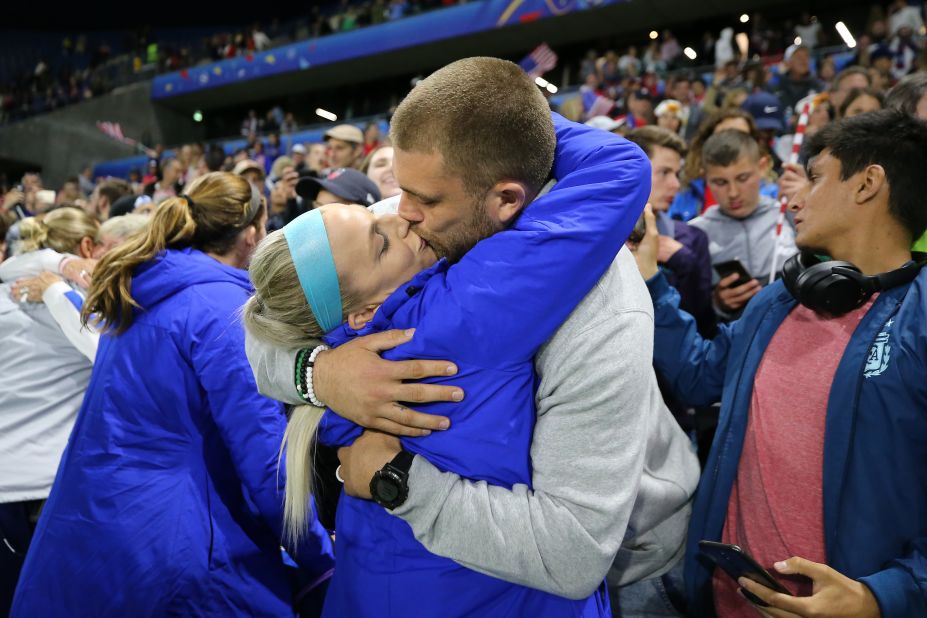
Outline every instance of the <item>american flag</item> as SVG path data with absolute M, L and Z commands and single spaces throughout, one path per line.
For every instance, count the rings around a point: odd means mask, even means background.
M 556 54 L 546 43 L 542 43 L 520 62 L 519 65 L 531 77 L 538 77 L 551 70 L 556 67 L 558 58 Z
M 136 141 L 125 137 L 119 123 L 97 121 L 96 125 L 98 129 L 110 137 L 126 144 L 134 144 Z

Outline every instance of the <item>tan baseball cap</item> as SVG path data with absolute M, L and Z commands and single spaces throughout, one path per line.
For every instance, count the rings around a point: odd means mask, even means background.
M 364 141 L 364 136 L 361 129 L 351 124 L 342 124 L 334 127 L 325 132 L 324 136 L 326 141 L 329 139 L 336 139 L 351 143 L 362 144 Z
M 264 168 L 256 161 L 250 159 L 246 159 L 237 163 L 233 170 L 233 174 L 240 175 L 248 170 L 254 170 L 259 172 L 262 178 L 265 174 Z

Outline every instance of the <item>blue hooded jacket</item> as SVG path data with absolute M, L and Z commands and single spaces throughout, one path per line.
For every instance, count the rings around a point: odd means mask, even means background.
M 855 330 L 834 375 L 828 402 L 824 443 L 823 495 L 826 563 L 842 574 L 865 583 L 876 596 L 883 618 L 927 616 L 927 393 L 925 377 L 927 357 L 927 271 L 923 269 L 913 283 L 882 291 Z M 752 298 L 740 320 L 724 326 L 713 340 L 703 340 L 696 331 L 692 317 L 678 310 L 678 294 L 660 273 L 648 282 L 655 308 L 655 363 L 680 397 L 695 406 L 722 400 L 718 428 L 696 495 L 687 542 L 685 573 L 690 616 L 713 616 L 712 565 L 699 556 L 698 540 L 720 540 L 744 442 L 756 371 L 773 336 L 796 302 L 779 280 Z M 815 369 L 796 366 L 797 371 Z
M 537 349 L 555 332 L 613 262 L 643 208 L 650 191 L 649 161 L 636 145 L 609 133 L 572 123 L 554 115 L 557 146 L 553 172 L 558 181 L 554 189 L 528 206 L 513 227 L 481 241 L 452 267 L 442 260 L 391 295 L 360 335 L 392 328 L 417 328 L 413 340 L 383 355 L 390 359 L 428 358 L 453 360 L 460 370 L 453 378 L 428 380 L 435 383 L 452 383 L 465 389 L 466 397 L 461 403 L 432 403 L 420 409 L 452 418 L 451 429 L 422 438 L 401 439 L 405 449 L 423 456 L 439 468 L 475 480 L 509 488 L 516 483 L 531 484 L 530 446 L 535 419 L 534 395 L 537 381 L 532 362 Z M 611 615 L 602 590 L 583 600 L 570 600 L 480 574 L 446 558 L 429 553 L 415 538 L 409 525 L 373 502 L 342 495 L 337 512 L 337 569 L 326 599 L 324 616 L 437 618 L 483 616 L 583 617 Z M 349 445 L 360 433 L 360 428 L 328 411 L 320 427 L 320 440 L 333 445 Z M 328 342 L 338 345 L 356 334 L 343 326 L 329 335 Z
M 168 250 L 136 270 L 131 294 L 144 309 L 121 336 L 102 335 L 90 384 L 27 557 L 11 614 L 23 618 L 38 616 L 292 616 L 291 570 L 282 563 L 281 548 L 283 470 L 278 471 L 277 460 L 286 421 L 281 405 L 259 395 L 244 353 L 244 334 L 238 311 L 252 290 L 246 271 L 227 266 L 194 249 Z M 315 519 L 297 558 L 310 580 L 323 577 L 334 567 L 330 539 Z

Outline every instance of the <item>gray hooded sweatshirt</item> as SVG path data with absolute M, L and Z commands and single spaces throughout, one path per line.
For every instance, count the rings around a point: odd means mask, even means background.
M 735 218 L 726 214 L 717 206 L 710 207 L 703 215 L 692 220 L 689 224 L 705 232 L 708 237 L 712 265 L 734 259 L 739 260 L 751 275 L 765 285 L 768 281 L 774 250 L 776 246 L 775 231 L 780 210 L 777 200 L 761 195 L 757 209 L 747 217 L 742 219 Z M 795 236 L 791 217 L 787 216 L 782 230 L 781 247 L 777 262 L 777 271 L 781 271 L 784 261 L 796 253 Z M 712 284 L 717 285 L 719 278 L 714 272 Z

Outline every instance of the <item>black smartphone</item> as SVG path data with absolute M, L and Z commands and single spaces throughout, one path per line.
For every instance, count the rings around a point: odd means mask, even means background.
M 721 279 L 723 279 L 735 273 L 740 275 L 739 279 L 735 281 L 732 287 L 737 287 L 750 282 L 753 278 L 740 261 L 736 259 L 718 263 L 713 266 Z
M 736 582 L 740 577 L 745 577 L 775 591 L 792 596 L 786 588 L 739 546 L 730 544 L 701 540 L 699 544 L 700 552 L 711 560 Z M 765 602 L 743 588 L 742 593 L 753 603 L 764 607 L 768 606 Z
M 646 233 L 646 222 L 644 218 L 644 214 L 642 213 L 636 223 L 629 236 L 627 241 L 635 245 L 639 244 L 643 239 Z

